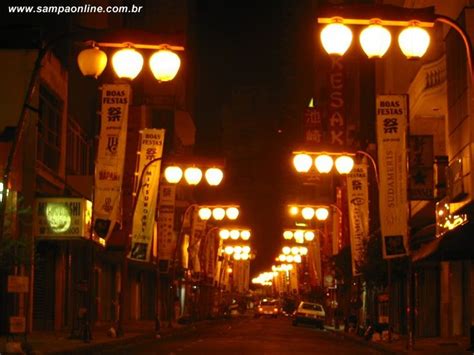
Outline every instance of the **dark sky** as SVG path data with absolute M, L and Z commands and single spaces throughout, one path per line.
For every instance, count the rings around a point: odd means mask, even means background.
M 219 155 L 230 150 L 231 154 L 227 156 L 226 181 L 225 195 L 234 197 L 242 205 L 242 219 L 254 230 L 252 244 L 257 252 L 257 257 L 252 266 L 252 274 L 269 269 L 282 243 L 281 233 L 284 226 L 285 204 L 293 182 L 291 167 L 289 163 L 291 148 L 294 143 L 296 130 L 302 119 L 301 112 L 312 95 L 314 66 L 312 60 L 314 49 L 314 1 L 306 0 L 296 2 L 280 0 L 272 1 L 247 1 L 223 2 L 198 0 L 197 5 L 196 30 L 196 40 L 192 49 L 196 74 L 196 106 L 197 142 L 196 151 L 200 154 Z M 223 106 L 231 111 L 231 115 L 239 119 L 238 107 L 232 107 L 232 92 L 242 88 L 251 87 L 264 94 L 255 97 L 255 112 L 243 112 L 241 121 L 248 120 L 250 114 L 255 122 L 250 132 L 237 126 L 235 134 L 242 134 L 242 140 L 230 148 L 224 140 Z M 236 151 L 242 152 L 238 159 L 231 156 Z M 239 145 L 249 145 L 253 147 L 239 147 Z

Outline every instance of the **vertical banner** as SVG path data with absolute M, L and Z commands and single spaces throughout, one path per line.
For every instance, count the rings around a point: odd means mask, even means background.
M 309 106 L 305 109 L 303 117 L 304 119 L 303 125 L 304 129 L 304 137 L 305 147 L 310 148 L 320 146 L 323 142 L 323 130 L 321 113 L 318 107 L 314 107 L 313 100 L 312 98 Z
M 177 241 L 177 236 L 174 230 L 175 201 L 176 191 L 176 185 L 161 184 L 160 188 L 158 208 L 159 212 L 158 221 L 158 259 L 161 261 L 166 261 L 168 266 L 174 257 Z
M 432 200 L 434 197 L 434 156 L 433 135 L 414 135 L 409 137 L 409 164 L 410 172 L 409 177 L 408 194 L 410 200 Z
M 355 164 L 351 172 L 347 176 L 347 189 L 348 197 L 349 221 L 351 248 L 352 262 L 352 271 L 354 276 L 360 275 L 359 267 L 363 261 L 365 253 L 365 248 L 369 233 L 369 214 L 368 191 L 367 164 L 363 163 Z
M 407 187 L 407 144 L 406 140 L 408 115 L 407 108 L 407 95 L 378 95 L 376 101 L 376 117 L 379 175 L 380 180 L 379 191 L 380 216 L 383 248 L 383 255 L 385 259 L 401 257 L 408 254 L 408 210 Z
M 93 232 L 99 237 L 107 240 L 113 230 L 116 223 L 120 223 L 121 215 L 121 193 L 126 146 L 127 132 L 128 110 L 130 98 L 130 86 L 127 84 L 103 84 L 101 103 L 102 104 L 101 113 L 101 125 L 95 169 L 93 216 L 94 223 Z
M 345 112 L 344 89 L 345 69 L 342 61 L 342 57 L 331 57 L 331 66 L 329 74 L 329 92 L 328 115 L 328 125 L 329 123 L 328 132 L 329 134 L 327 142 L 333 151 L 339 151 L 343 150 L 346 144 L 346 121 Z
M 201 243 L 204 238 L 204 235 L 206 227 L 206 221 L 200 219 L 197 212 L 197 209 L 193 208 L 193 212 L 192 216 L 193 220 L 191 231 L 190 243 L 189 250 L 190 269 L 194 272 L 198 273 L 202 272 L 200 251 L 201 249 Z
M 163 145 L 165 129 L 144 129 L 141 133 L 139 147 L 138 180 L 132 225 L 131 244 L 129 258 L 133 260 L 142 261 L 150 261 L 150 256 L 154 230 L 157 200 L 159 188 L 161 161 L 163 150 Z

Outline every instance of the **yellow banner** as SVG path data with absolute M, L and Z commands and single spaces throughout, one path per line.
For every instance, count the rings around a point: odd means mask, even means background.
M 134 208 L 131 241 L 131 246 L 129 259 L 146 262 L 150 261 L 151 248 L 153 237 L 159 186 L 161 161 L 165 131 L 164 129 L 144 129 L 141 133 L 140 140 L 138 180 L 138 184 L 136 190 L 136 200 Z

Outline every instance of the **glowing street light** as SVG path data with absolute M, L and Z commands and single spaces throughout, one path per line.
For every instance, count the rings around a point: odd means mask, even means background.
M 186 182 L 190 185 L 196 185 L 201 181 L 202 177 L 202 170 L 196 167 L 190 167 L 185 170 L 184 175 Z
M 183 172 L 181 168 L 177 166 L 169 166 L 165 169 L 164 173 L 166 181 L 171 184 L 175 184 L 180 183 L 178 182 L 182 180 Z
M 85 76 L 92 76 L 97 79 L 102 73 L 105 69 L 107 64 L 107 57 L 106 53 L 101 50 L 98 47 L 94 46 L 92 48 L 88 48 L 81 51 L 78 56 L 77 59 L 78 66 L 81 72 Z
M 324 28 L 321 32 L 320 36 L 322 44 L 327 53 L 331 55 L 342 56 L 347 50 L 350 46 L 352 41 L 352 31 L 346 26 L 338 21 L 338 19 L 334 19 L 334 23 L 332 23 L 324 27 Z
M 139 52 L 132 48 L 125 48 L 119 50 L 113 55 L 112 60 L 112 64 L 115 72 L 119 78 L 123 78 L 132 80 L 141 72 L 144 62 L 143 57 Z
M 206 207 L 204 208 L 200 208 L 198 212 L 199 217 L 203 220 L 209 220 L 211 218 L 212 214 L 212 212 L 210 208 L 206 208 Z
M 399 34 L 398 41 L 400 48 L 405 56 L 409 59 L 418 59 L 422 57 L 426 52 L 429 46 L 430 41 L 430 37 L 427 31 L 423 28 L 414 25 L 406 28 Z
M 219 207 L 218 208 L 214 208 L 212 211 L 212 215 L 214 219 L 218 221 L 223 220 L 226 215 L 226 213 L 224 209 Z
M 206 180 L 210 186 L 216 186 L 220 184 L 223 179 L 223 173 L 221 169 L 217 168 L 210 168 L 206 170 L 205 175 Z
M 297 172 L 301 172 L 305 173 L 309 171 L 312 165 L 312 160 L 310 156 L 306 154 L 298 154 L 294 156 L 293 161 L 294 166 L 297 171 Z
M 325 174 L 330 172 L 331 171 L 334 164 L 332 157 L 326 154 L 321 154 L 323 155 L 318 155 L 315 159 L 315 166 L 319 173 Z
M 389 31 L 384 27 L 379 24 L 375 23 L 363 29 L 359 37 L 361 46 L 369 58 L 382 58 L 387 51 L 390 46 L 391 40 L 391 35 Z
M 164 82 L 173 80 L 177 73 L 180 67 L 181 61 L 178 55 L 171 51 L 166 49 L 162 49 L 154 53 L 150 58 L 149 62 L 150 68 L 155 78 L 160 82 Z
M 238 218 L 239 214 L 239 209 L 235 207 L 230 207 L 226 209 L 226 215 L 230 220 L 234 220 Z

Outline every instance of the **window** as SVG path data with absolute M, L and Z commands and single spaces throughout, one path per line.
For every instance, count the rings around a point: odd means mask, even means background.
M 303 303 L 302 308 L 303 309 L 307 310 L 322 311 L 322 307 L 320 305 L 316 304 L 307 303 Z
M 59 168 L 61 145 L 61 129 L 62 121 L 63 103 L 55 94 L 43 85 L 41 85 L 39 92 L 39 109 L 37 149 L 37 159 L 43 163 L 47 167 L 55 172 L 58 172 Z
M 67 137 L 67 152 L 66 167 L 68 175 L 90 175 L 92 170 L 91 165 L 91 155 L 92 151 L 91 147 L 91 143 L 87 140 L 87 136 L 84 131 L 77 122 L 70 116 L 68 120 Z

